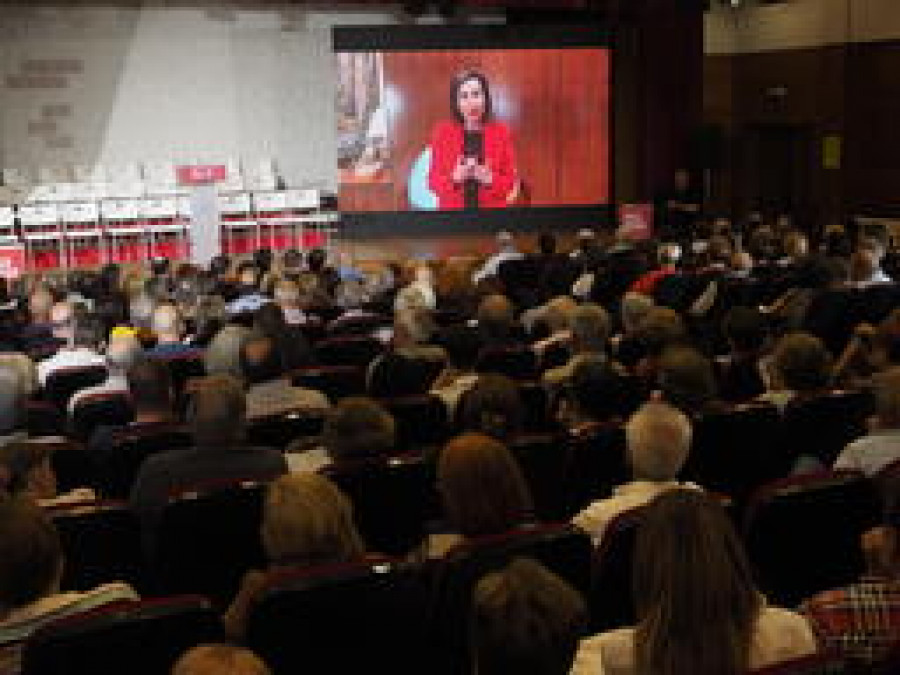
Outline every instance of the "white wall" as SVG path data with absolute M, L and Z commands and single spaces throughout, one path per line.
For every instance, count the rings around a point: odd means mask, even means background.
M 286 7 L 256 11 L 161 7 L 76 7 L 51 10 L 4 6 L 0 8 L 0 165 L 30 168 L 78 163 L 114 165 L 134 161 L 221 161 L 233 157 L 249 161 L 272 156 L 289 185 L 315 185 L 334 188 L 336 182 L 334 96 L 331 27 L 336 24 L 393 23 L 395 16 L 387 12 L 330 13 Z
M 900 38 L 900 0 L 789 0 L 783 4 L 752 6 L 737 10 L 721 8 L 705 13 L 705 49 L 707 54 L 745 53 L 825 46 L 853 42 L 866 42 Z

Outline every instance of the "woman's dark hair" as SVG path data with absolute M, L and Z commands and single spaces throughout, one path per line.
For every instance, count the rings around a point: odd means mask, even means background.
M 469 537 L 503 533 L 530 521 L 532 517 L 533 501 L 528 485 L 517 462 L 506 446 L 492 438 L 479 433 L 467 433 L 450 441 L 443 449 L 438 460 L 437 477 L 444 513 L 451 527 L 460 534 Z
M 760 598 L 753 584 L 751 569 L 742 545 L 723 509 L 713 500 L 697 490 L 672 490 L 658 497 L 648 509 L 637 534 L 634 564 L 634 595 L 638 619 L 635 645 L 636 673 L 659 675 L 736 675 L 747 672 L 753 628 L 760 606 Z
M 493 116 L 492 100 L 488 81 L 485 75 L 478 71 L 474 70 L 467 70 L 458 74 L 453 80 L 451 90 L 451 108 L 457 121 L 463 123 L 463 118 L 459 107 L 458 100 L 459 92 L 463 84 L 471 80 L 475 80 L 479 82 L 483 93 L 485 102 L 482 120 L 484 122 L 490 121 Z
M 491 374 L 486 374 L 479 377 L 477 383 L 461 397 L 458 408 L 458 426 L 462 431 L 483 433 L 498 439 L 505 440 L 513 438 L 520 433 L 524 423 L 525 409 L 521 396 L 515 383 L 506 376 Z

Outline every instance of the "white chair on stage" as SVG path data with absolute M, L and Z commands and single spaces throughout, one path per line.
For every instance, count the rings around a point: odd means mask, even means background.
M 109 262 L 120 263 L 142 262 L 148 260 L 148 247 L 147 234 L 140 215 L 140 203 L 137 199 L 125 198 L 110 198 L 99 202 L 100 217 L 106 238 L 107 258 Z
M 283 191 L 273 191 L 269 192 L 252 192 L 253 211 L 259 223 L 261 246 L 280 250 L 297 246 L 297 242 L 295 228 L 296 224 L 287 207 L 287 193 Z
M 139 211 L 149 239 L 150 256 L 155 257 L 164 257 L 174 260 L 180 260 L 185 258 L 187 254 L 187 232 L 185 223 L 179 218 L 178 207 L 178 196 L 166 196 L 164 197 L 147 197 L 140 201 Z
M 8 204 L 0 205 L 0 246 L 5 246 L 19 243 L 19 238 L 16 233 L 16 220 L 15 207 Z
M 102 264 L 106 258 L 103 251 L 103 234 L 100 222 L 100 209 L 97 201 L 84 201 L 82 202 L 65 202 L 58 205 L 59 218 L 62 223 L 65 253 L 68 267 L 92 267 Z
M 260 246 L 260 237 L 259 224 L 253 213 L 250 194 L 245 192 L 219 194 L 218 199 L 222 228 L 222 252 L 230 256 L 248 254 Z
M 64 253 L 63 234 L 58 209 L 58 203 L 27 203 L 19 205 L 18 212 L 22 233 L 22 239 L 25 245 L 26 263 L 31 270 L 43 270 L 64 268 L 66 260 Z

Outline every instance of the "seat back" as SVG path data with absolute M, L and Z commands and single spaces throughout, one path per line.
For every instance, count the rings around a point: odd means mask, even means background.
M 138 472 L 145 459 L 157 453 L 176 448 L 185 448 L 193 445 L 193 439 L 187 428 L 166 424 L 143 424 L 124 428 L 114 433 L 108 452 L 94 458 L 99 465 L 100 491 L 109 498 L 124 499 L 128 497 Z
M 50 623 L 33 634 L 24 647 L 22 675 L 69 675 L 73 673 L 127 673 L 135 675 L 157 675 L 169 672 L 173 664 L 184 651 L 198 644 L 222 640 L 222 631 L 216 614 L 206 599 L 194 595 L 128 603 L 119 603 Z
M 202 484 L 173 496 L 162 512 L 154 555 L 155 579 L 163 593 L 199 592 L 224 607 L 236 594 L 243 574 L 249 569 L 262 567 L 266 561 L 259 535 L 265 486 L 258 482 L 249 481 L 214 484 Z
M 317 390 L 325 394 L 332 402 L 336 402 L 345 397 L 365 394 L 365 373 L 361 368 L 354 366 L 327 366 L 321 367 L 305 368 L 293 371 L 291 375 L 292 385 Z
M 755 488 L 786 475 L 791 467 L 792 457 L 786 454 L 779 445 L 780 421 L 777 409 L 773 406 L 752 404 L 732 407 L 726 411 L 707 414 L 695 421 L 691 450 L 681 476 L 713 492 L 727 494 L 739 503 L 743 502 Z
M 566 478 L 569 456 L 569 449 L 564 439 L 557 434 L 527 434 L 512 440 L 508 445 L 510 451 L 517 461 L 528 484 L 534 501 L 535 515 L 540 521 L 549 522 L 565 520 L 568 501 Z
M 554 428 L 554 423 L 550 414 L 550 402 L 546 389 L 541 382 L 527 381 L 518 383 L 518 390 L 526 412 L 524 422 L 525 430 L 529 432 L 546 432 Z
M 401 452 L 413 452 L 426 447 L 442 444 L 447 438 L 449 431 L 449 420 L 446 406 L 440 398 L 431 394 L 409 396 L 383 399 L 381 402 L 394 418 L 396 425 L 396 447 Z
M 476 366 L 477 371 L 481 373 L 490 373 L 504 375 L 516 380 L 525 380 L 534 379 L 537 375 L 537 360 L 533 351 L 527 347 L 512 346 L 514 347 L 487 347 L 480 352 Z
M 254 419 L 248 422 L 246 428 L 246 439 L 255 446 L 284 449 L 292 442 L 299 438 L 316 436 L 322 433 L 324 422 L 323 415 L 301 410 L 293 410 Z
M 831 466 L 846 445 L 866 433 L 866 420 L 873 410 L 872 396 L 863 392 L 847 391 L 836 391 L 824 393 L 790 403 L 786 408 L 783 417 L 783 434 L 782 445 L 786 453 L 795 457 L 805 455 L 815 457 L 826 466 Z
M 335 366 L 339 365 L 366 368 L 369 364 L 383 349 L 381 344 L 377 339 L 366 336 L 352 335 L 351 336 L 333 337 L 320 341 L 315 347 L 316 358 L 323 365 Z
M 425 595 L 418 578 L 389 559 L 377 559 L 308 570 L 298 569 L 271 575 L 253 607 L 248 620 L 247 643 L 276 673 L 325 672 L 343 673 L 362 672 L 422 672 L 421 651 L 425 612 Z M 352 648 L 348 648 L 348 636 L 352 639 Z
M 848 672 L 844 661 L 840 656 L 829 654 L 816 654 L 793 659 L 752 671 L 750 675 L 842 675 Z
M 123 426 L 134 420 L 134 408 L 129 396 L 122 393 L 102 393 L 88 396 L 79 400 L 72 411 L 70 426 L 71 433 L 76 439 L 87 441 L 100 425 Z
M 865 568 L 858 540 L 862 532 L 878 523 L 881 511 L 878 496 L 873 484 L 859 473 L 843 471 L 799 476 L 765 485 L 752 496 L 746 512 L 744 531 L 749 557 L 757 572 L 760 588 L 775 604 L 791 607 L 818 592 L 850 583 L 859 577 Z
M 501 567 L 517 557 L 533 557 L 582 592 L 587 593 L 590 581 L 591 542 L 588 536 L 573 526 L 565 524 L 526 527 L 501 535 L 475 539 L 454 550 L 447 556 L 435 562 L 430 571 L 433 575 L 433 585 L 429 633 L 431 640 L 429 648 L 434 656 L 437 670 L 443 673 L 468 673 L 470 652 L 468 628 L 471 610 L 471 600 L 474 587 L 484 575 Z
M 385 315 L 365 312 L 345 315 L 334 320 L 326 326 L 326 332 L 329 337 L 345 336 L 352 335 L 367 335 L 380 328 L 391 325 L 393 319 Z
M 54 371 L 48 376 L 43 388 L 44 392 L 44 399 L 52 403 L 61 409 L 65 410 L 69 400 L 74 393 L 82 389 L 103 383 L 107 377 L 107 370 L 105 366 L 89 366 L 85 367 L 78 367 L 62 368 Z
M 627 464 L 625 436 L 624 428 L 617 424 L 609 424 L 595 427 L 568 439 L 569 461 L 566 472 L 565 487 L 568 496 L 567 507 L 568 515 L 573 515 L 595 500 L 610 496 L 614 487 L 628 482 L 632 476 Z
M 637 533 L 646 511 L 645 507 L 624 512 L 611 521 L 604 532 L 602 540 L 594 552 L 591 588 L 589 599 L 589 606 L 591 618 L 591 632 L 595 633 L 636 624 L 636 616 L 632 592 L 633 586 L 633 560 Z
M 439 514 L 438 499 L 435 488 L 435 469 L 433 463 L 417 456 L 400 456 L 391 458 L 332 465 L 323 471 L 351 500 L 357 525 L 369 550 L 392 555 L 402 555 L 413 549 L 424 537 L 427 523 Z
M 61 585 L 63 589 L 87 590 L 111 581 L 125 581 L 139 589 L 144 582 L 139 524 L 135 516 L 124 502 L 106 501 L 95 501 L 52 508 L 49 513 L 60 536 L 65 556 L 64 574 Z

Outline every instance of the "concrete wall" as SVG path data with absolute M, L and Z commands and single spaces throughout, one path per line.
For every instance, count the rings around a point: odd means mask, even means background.
M 173 7 L 108 7 L 34 8 L 3 5 L 0 9 L 0 165 L 36 171 L 40 167 L 76 164 L 118 165 L 129 162 L 221 162 L 233 157 L 248 162 L 272 157 L 289 185 L 336 187 L 334 94 L 331 34 L 332 25 L 390 23 L 397 18 L 387 11 L 334 13 L 285 7 L 255 11 Z

